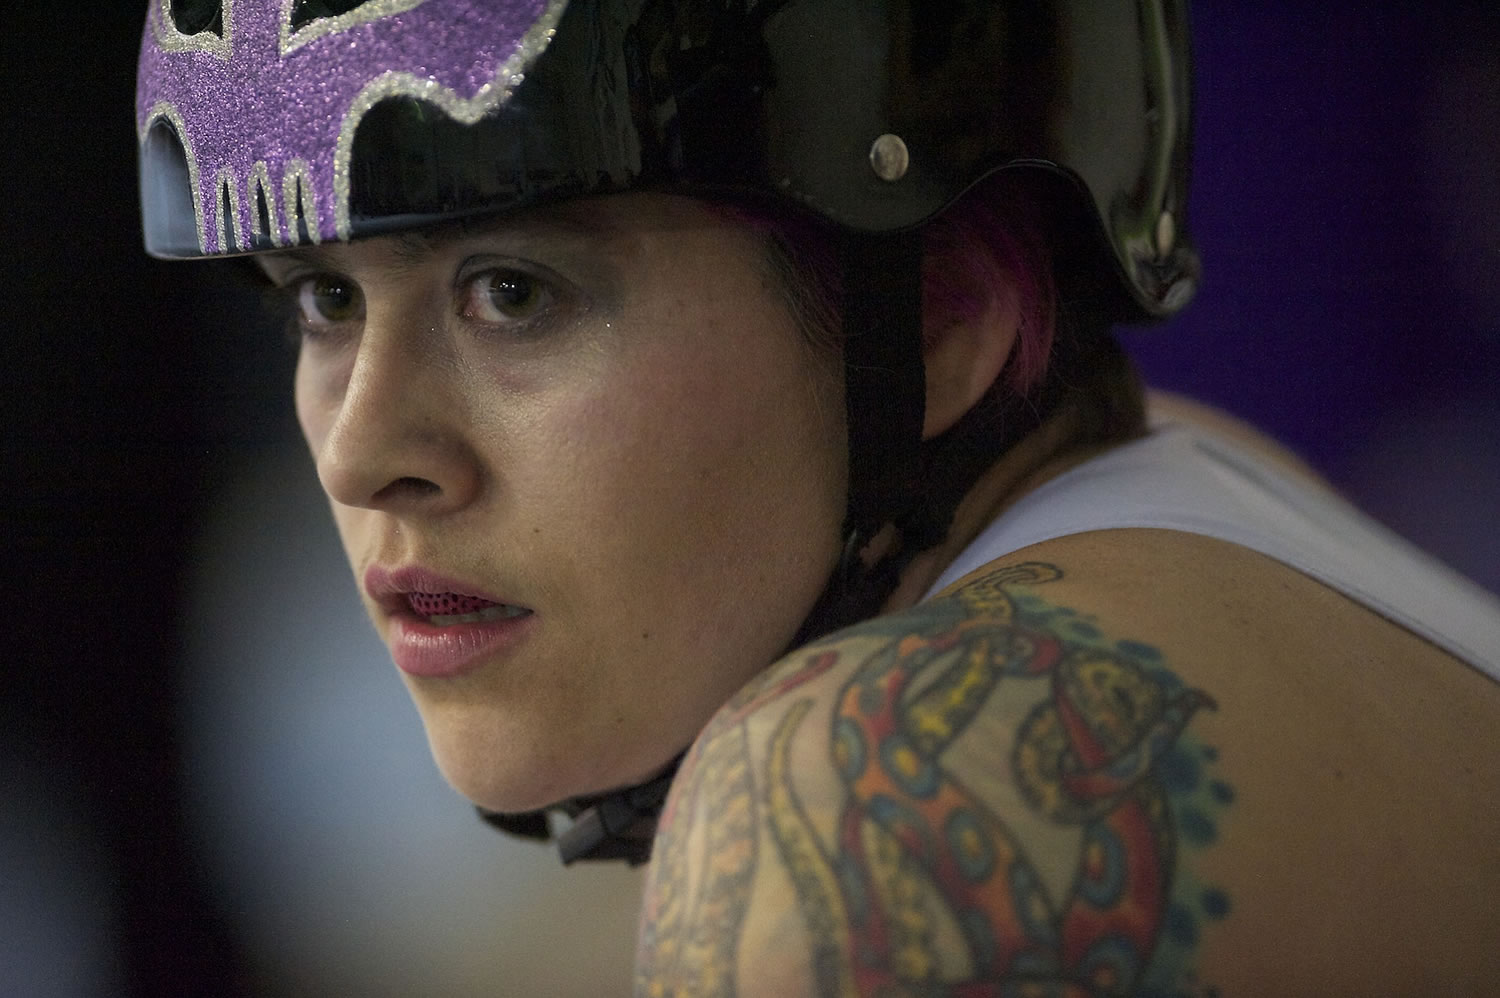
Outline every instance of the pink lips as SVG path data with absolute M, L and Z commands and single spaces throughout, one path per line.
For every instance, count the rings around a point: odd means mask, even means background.
M 389 570 L 373 565 L 364 575 L 365 592 L 390 616 L 388 643 L 395 663 L 403 672 L 418 678 L 448 678 L 468 673 L 495 656 L 506 652 L 525 638 L 536 622 L 531 610 L 508 603 L 461 581 L 445 578 L 418 567 Z M 450 618 L 481 613 L 495 607 L 502 611 L 477 620 L 433 622 L 430 618 Z

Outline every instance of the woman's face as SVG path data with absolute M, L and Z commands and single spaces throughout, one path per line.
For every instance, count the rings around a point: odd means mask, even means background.
M 272 255 L 264 267 L 296 300 L 304 337 L 296 378 L 296 409 L 368 611 L 403 673 L 443 773 L 463 794 L 492 809 L 518 811 L 644 778 L 688 744 L 717 706 L 786 647 L 837 560 L 845 490 L 843 410 L 837 360 L 807 344 L 782 301 L 755 235 L 687 199 L 639 195 L 580 202 L 484 228 L 372 240 Z

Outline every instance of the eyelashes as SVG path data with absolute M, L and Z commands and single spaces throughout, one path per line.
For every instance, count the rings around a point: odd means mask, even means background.
M 460 315 L 471 320 L 492 325 L 534 322 L 559 304 L 558 295 L 546 281 L 522 270 L 511 268 L 490 268 L 473 274 L 462 281 L 460 287 Z
M 452 294 L 451 314 L 487 332 L 497 331 L 519 338 L 534 338 L 575 310 L 570 306 L 576 296 L 563 291 L 559 281 L 519 267 L 505 265 L 473 267 L 455 281 Z M 366 294 L 358 282 L 342 274 L 326 272 L 288 276 L 275 295 L 291 313 L 288 336 L 302 342 L 332 342 L 358 332 L 366 317 Z
M 305 324 L 316 327 L 330 326 L 362 320 L 364 316 L 364 294 L 355 282 L 332 274 L 319 274 L 303 280 L 296 285 L 295 298 L 298 315 Z

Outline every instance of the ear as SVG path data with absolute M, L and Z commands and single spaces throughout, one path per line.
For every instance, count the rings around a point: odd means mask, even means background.
M 1015 346 L 1019 331 L 1019 313 L 1012 295 L 996 295 L 990 307 L 978 317 L 955 322 L 933 333 L 924 349 L 926 376 L 926 406 L 922 439 L 931 439 L 950 428 L 977 403 L 995 381 Z

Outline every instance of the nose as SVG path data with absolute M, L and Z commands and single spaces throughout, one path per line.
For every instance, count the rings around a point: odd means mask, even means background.
M 412 335 L 412 324 L 373 315 L 368 318 L 340 391 L 329 392 L 325 431 L 314 446 L 318 473 L 325 492 L 338 504 L 380 510 L 402 516 L 436 515 L 462 508 L 476 498 L 482 477 L 476 452 L 468 445 L 457 365 L 444 363 L 439 332 Z

